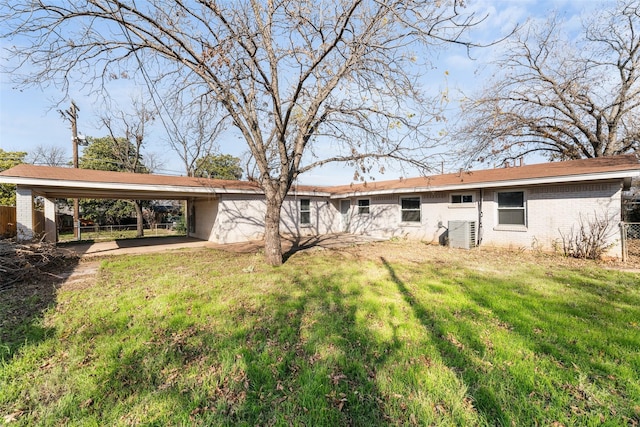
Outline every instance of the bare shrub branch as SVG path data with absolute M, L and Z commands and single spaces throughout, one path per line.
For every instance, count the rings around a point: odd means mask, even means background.
M 605 214 L 599 215 L 594 212 L 593 217 L 585 218 L 581 215 L 576 229 L 573 225 L 570 231 L 566 235 L 559 230 L 561 236 L 563 251 L 564 255 L 576 258 L 580 258 L 598 260 L 612 247 L 611 239 L 613 230 L 612 219 Z

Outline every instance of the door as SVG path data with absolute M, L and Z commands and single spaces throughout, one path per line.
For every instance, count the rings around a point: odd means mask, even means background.
M 341 200 L 340 205 L 340 211 L 342 218 L 342 224 L 343 232 L 349 232 L 349 226 L 350 218 L 349 214 L 350 210 L 350 204 L 351 204 L 350 200 Z

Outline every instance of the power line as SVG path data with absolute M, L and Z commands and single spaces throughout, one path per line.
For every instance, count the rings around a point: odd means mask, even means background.
M 179 138 L 184 139 L 184 137 L 180 131 L 180 129 L 174 120 L 160 95 L 154 85 L 152 85 L 151 80 L 146 71 L 138 54 L 138 52 L 135 48 L 128 29 L 124 23 L 124 17 L 121 10 L 120 11 L 121 21 L 117 21 L 123 30 L 123 32 L 132 49 L 133 54 L 137 61 L 144 80 L 150 93 L 151 99 L 156 109 L 159 113 L 160 120 L 167 133 L 167 135 L 170 139 L 172 133 L 167 124 L 161 111 L 156 101 L 154 94 L 158 97 L 162 106 L 169 117 L 169 119 L 173 125 L 176 133 L 178 134 Z M 110 12 L 115 13 L 112 8 Z

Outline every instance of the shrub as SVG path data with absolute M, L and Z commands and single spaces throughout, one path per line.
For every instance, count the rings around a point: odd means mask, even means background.
M 593 218 L 586 218 L 580 217 L 577 229 L 572 226 L 570 232 L 566 235 L 559 231 L 561 236 L 564 255 L 579 258 L 592 259 L 596 260 L 600 259 L 612 245 L 609 240 L 612 231 L 611 220 L 606 214 L 599 216 L 595 212 Z

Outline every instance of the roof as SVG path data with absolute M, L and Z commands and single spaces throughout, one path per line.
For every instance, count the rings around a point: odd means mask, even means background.
M 471 171 L 422 177 L 362 183 L 330 187 L 314 186 L 295 186 L 294 190 L 298 195 L 315 194 L 340 198 L 359 195 L 456 190 L 585 181 L 608 179 L 629 179 L 640 175 L 640 164 L 634 155 L 619 156 L 577 160 L 494 169 Z M 29 186 L 51 197 L 93 197 L 144 198 L 209 197 L 221 194 L 263 194 L 256 182 L 117 172 L 21 164 L 0 173 L 0 183 L 10 183 Z
M 630 178 L 636 176 L 640 176 L 640 164 L 635 155 L 624 155 L 612 157 L 605 157 L 538 164 L 453 173 L 440 175 L 363 183 L 331 187 L 327 189 L 334 197 L 361 194 L 379 194 L 405 192 L 433 191 L 514 186 L 610 179 Z
M 162 185 L 182 187 L 204 187 L 225 189 L 248 190 L 255 190 L 259 188 L 256 182 L 246 181 L 211 179 L 192 177 L 120 172 L 62 167 L 54 167 L 25 164 L 20 164 L 12 168 L 1 172 L 0 175 L 27 178 L 50 180 L 107 183 Z
M 44 195 L 54 198 L 78 197 L 85 198 L 117 198 L 164 199 L 195 197 L 213 197 L 220 194 L 262 194 L 263 192 L 256 181 L 225 180 L 190 177 L 107 171 L 61 167 L 42 166 L 27 164 L 21 164 L 0 173 L 0 183 L 9 183 L 27 186 Z M 315 194 L 320 188 L 308 186 L 299 186 L 297 191 L 302 194 Z

